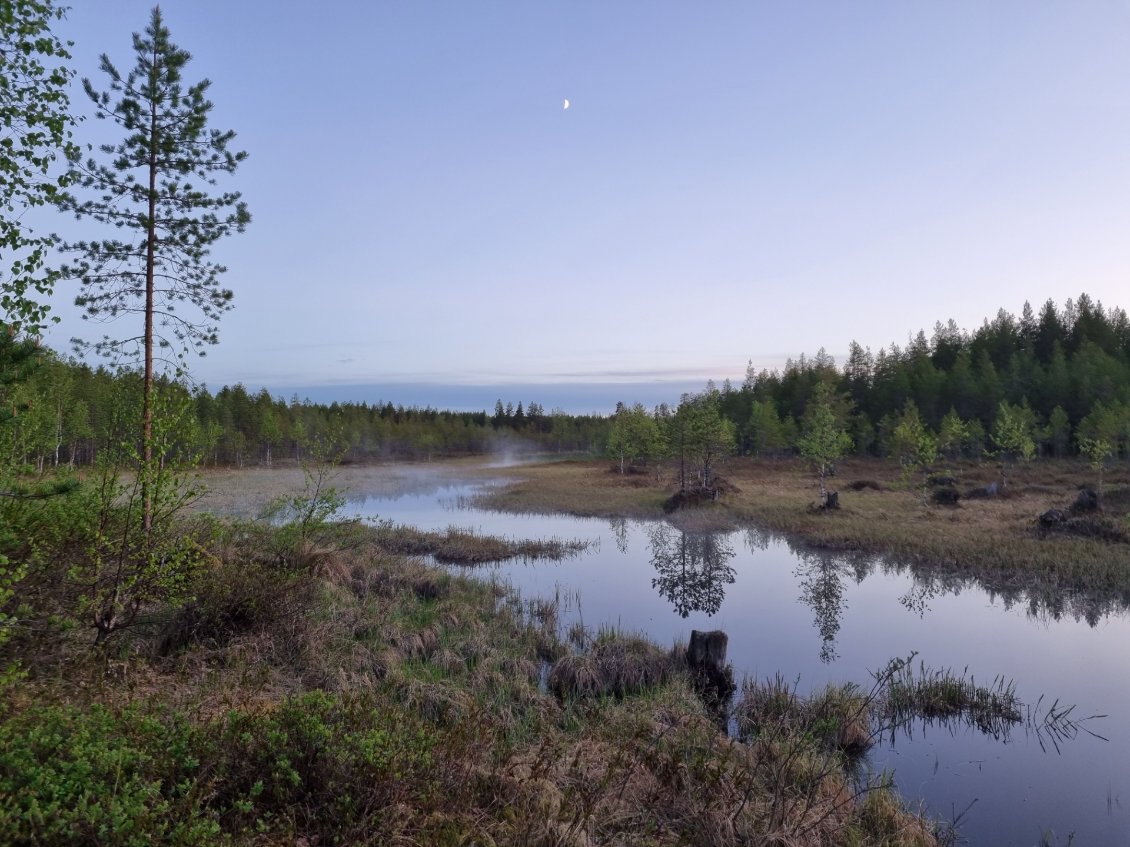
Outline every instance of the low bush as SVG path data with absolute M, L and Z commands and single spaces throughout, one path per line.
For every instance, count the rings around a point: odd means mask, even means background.
M 312 580 L 308 573 L 295 572 L 254 561 L 235 562 L 228 559 L 210 570 L 196 584 L 193 598 L 171 616 L 160 632 L 157 650 L 159 655 L 168 656 L 192 644 L 198 644 L 213 649 L 223 648 L 234 637 L 271 628 L 285 621 L 293 621 L 301 617 L 301 608 L 306 603 Z
M 283 701 L 277 708 L 257 713 L 233 712 L 209 730 L 206 755 L 212 762 L 212 804 L 225 811 L 223 821 L 228 831 L 276 831 L 339 843 L 378 843 L 384 817 L 403 815 L 405 808 L 443 795 L 433 751 L 438 737 L 420 721 L 403 712 L 392 713 L 369 696 L 337 696 L 315 691 Z
M 203 769 L 197 755 L 198 737 L 188 723 L 169 714 L 135 707 L 116 712 L 97 704 L 86 711 L 67 706 L 36 708 L 6 719 L 0 726 L 0 831 L 9 845 L 71 845 L 82 844 L 137 847 L 158 843 L 181 844 L 223 843 L 216 813 L 207 807 L 201 778 Z

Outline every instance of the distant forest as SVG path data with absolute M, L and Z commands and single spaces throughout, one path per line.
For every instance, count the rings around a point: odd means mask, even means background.
M 719 396 L 724 415 L 736 424 L 741 453 L 769 454 L 790 450 L 816 386 L 826 382 L 839 400 L 838 414 L 851 436 L 856 454 L 889 455 L 894 428 L 911 407 L 937 436 L 943 453 L 979 458 L 988 447 L 987 438 L 1003 408 L 1022 417 L 1040 455 L 1062 456 L 1075 452 L 1081 438 L 1103 439 L 1121 456 L 1130 456 L 1130 322 L 1123 308 L 1108 309 L 1085 294 L 1059 308 L 1050 299 L 1036 312 L 1025 302 L 1019 318 L 1003 309 L 971 334 L 951 321 L 936 324 L 930 338 L 922 330 L 903 347 L 893 344 L 874 353 L 854 341 L 841 368 L 823 351 L 788 363 L 783 371 L 749 371 L 740 391 L 724 387 Z
M 894 432 L 903 417 L 915 413 L 936 438 L 942 456 L 979 458 L 992 449 L 990 434 L 1001 411 L 1021 419 L 1040 457 L 1074 455 L 1084 439 L 1103 439 L 1114 456 L 1130 457 L 1130 323 L 1123 308 L 1105 308 L 1085 294 L 1059 308 L 1050 299 L 1036 312 L 1026 303 L 1018 317 L 1003 310 L 970 333 L 951 321 L 875 352 L 853 341 L 845 362 L 839 365 L 824 351 L 789 361 L 782 370 L 748 370 L 742 386 L 708 384 L 703 392 L 680 402 L 709 402 L 730 425 L 733 450 L 744 455 L 787 456 L 795 452 L 814 393 L 831 402 L 837 420 L 851 437 L 856 455 L 889 456 Z M 616 414 L 575 416 L 532 403 L 497 402 L 493 411 L 462 412 L 366 403 L 317 404 L 301 400 L 272 398 L 266 389 L 252 394 L 239 384 L 211 392 L 168 380 L 161 385 L 163 401 L 181 412 L 175 452 L 192 454 L 208 465 L 269 465 L 281 459 L 300 460 L 314 451 L 334 449 L 343 461 L 414 459 L 488 453 L 509 449 L 567 453 L 599 453 L 608 450 Z M 91 465 L 101 452 L 135 436 L 141 379 L 136 372 L 67 361 L 46 350 L 28 378 L 0 392 L 12 425 L 3 429 L 10 451 L 30 469 Z M 648 411 L 662 431 L 677 409 L 664 406 Z M 663 456 L 663 444 L 650 448 L 649 460 Z

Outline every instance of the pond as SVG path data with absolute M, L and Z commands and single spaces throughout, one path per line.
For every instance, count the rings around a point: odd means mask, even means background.
M 923 801 L 930 816 L 957 821 L 960 837 L 973 844 L 1012 845 L 1060 844 L 1095 845 L 1130 845 L 1130 733 L 1126 729 L 1125 708 L 1130 702 L 1130 676 L 1124 667 L 1130 624 L 1126 597 L 1031 595 L 1015 584 L 985 585 L 966 575 L 911 568 L 877 557 L 833 555 L 804 549 L 757 529 L 725 533 L 684 533 L 665 523 L 497 513 L 473 507 L 473 496 L 487 483 L 424 471 L 412 486 L 371 496 L 355 487 L 345 512 L 429 529 L 464 528 L 507 537 L 581 539 L 593 542 L 585 554 L 559 562 L 509 563 L 476 569 L 477 575 L 506 582 L 527 597 L 559 597 L 563 623 L 641 632 L 659 644 L 686 643 L 692 629 L 722 629 L 729 635 L 729 656 L 737 679 L 782 676 L 804 693 L 830 682 L 854 682 L 869 688 L 875 672 L 891 659 L 916 654 L 915 663 L 967 672 L 978 682 L 990 683 L 999 675 L 1016 681 L 1017 695 L 1031 706 L 1042 696 L 1076 706 L 1073 716 L 1108 715 L 1085 722 L 1086 730 L 1058 740 L 1022 726 L 999 740 L 968 726 L 918 724 L 875 747 L 867 758 L 872 772 L 890 771 L 904 797 Z

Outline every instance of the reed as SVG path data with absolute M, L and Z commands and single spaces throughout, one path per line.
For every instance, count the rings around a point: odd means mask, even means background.
M 471 530 L 452 527 L 440 532 L 425 531 L 409 526 L 382 522 L 372 530 L 375 543 L 390 553 L 414 556 L 429 556 L 441 564 L 475 565 L 512 559 L 533 560 L 559 560 L 577 555 L 587 549 L 591 542 L 585 540 L 543 539 L 509 539 L 480 534 Z
M 872 726 L 875 698 L 852 684 L 837 686 L 831 685 L 808 697 L 798 696 L 795 683 L 791 684 L 779 675 L 761 682 L 745 680 L 733 712 L 738 736 L 745 741 L 798 734 L 809 737 L 826 749 L 838 751 L 850 757 L 860 756 L 873 746 L 876 736 Z
M 1016 694 L 1014 682 L 997 675 L 988 685 L 979 684 L 966 670 L 959 674 L 948 668 L 932 669 L 920 663 L 916 672 L 911 661 L 899 664 L 885 688 L 884 719 L 892 726 L 903 726 L 915 719 L 931 722 L 959 722 L 968 724 L 987 734 L 1000 737 L 1024 720 L 1022 705 Z

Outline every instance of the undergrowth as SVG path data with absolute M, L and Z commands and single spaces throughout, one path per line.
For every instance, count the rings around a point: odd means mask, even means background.
M 544 844 L 549 845 L 934 844 L 932 824 L 906 811 L 888 783 L 860 781 L 849 760 L 856 693 L 847 688 L 808 700 L 778 689 L 752 686 L 773 718 L 730 738 L 700 699 L 680 654 L 611 631 L 572 646 L 560 637 L 553 603 L 530 603 L 488 582 L 471 580 L 394 552 L 380 531 L 352 523 L 286 534 L 262 524 L 204 522 L 193 532 L 215 564 L 191 585 L 191 599 L 178 607 L 144 609 L 146 624 L 93 650 L 81 631 L 48 625 L 3 644 L 4 660 L 18 660 L 26 675 L 9 683 L 0 715 L 0 830 L 11 845 L 274 844 Z M 48 608 L 50 574 L 40 573 L 42 591 L 32 599 Z

